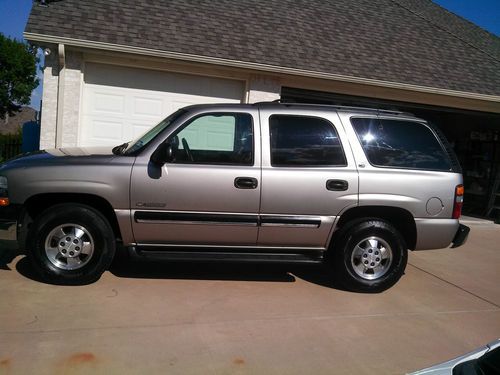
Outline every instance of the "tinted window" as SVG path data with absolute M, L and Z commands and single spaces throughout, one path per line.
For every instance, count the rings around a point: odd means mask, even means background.
M 347 164 L 338 135 L 333 125 L 326 120 L 319 118 L 313 117 L 282 115 L 272 115 L 270 119 L 271 147 L 271 165 L 276 166 L 344 166 Z
M 178 132 L 169 139 L 174 151 L 174 163 L 213 164 L 244 165 L 253 165 L 253 127 L 251 115 L 242 113 L 230 114 L 225 113 L 223 114 L 211 114 L 203 115 L 191 120 Z
M 420 123 L 407 121 L 376 119 L 360 118 L 353 118 L 351 121 L 368 159 L 372 165 L 386 167 L 440 170 L 447 171 L 451 169 L 450 161 L 448 156 L 432 131 L 426 126 Z

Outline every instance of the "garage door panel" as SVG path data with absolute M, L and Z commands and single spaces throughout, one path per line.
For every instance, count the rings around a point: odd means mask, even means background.
M 137 97 L 133 97 L 133 114 L 136 114 L 140 116 L 152 116 L 156 118 L 163 114 L 163 99 L 159 98 Z
M 107 121 L 91 119 L 92 132 L 95 134 L 99 134 L 97 140 L 102 139 L 117 141 L 121 140 L 123 136 L 123 132 L 124 124 L 122 121 Z
M 135 138 L 151 128 L 168 115 L 178 109 L 189 105 L 205 103 L 240 103 L 243 97 L 244 89 L 244 83 L 240 81 L 157 71 L 100 64 L 87 63 L 85 68 L 83 98 L 79 140 L 80 146 L 114 145 Z
M 125 96 L 114 93 L 95 92 L 92 105 L 95 111 L 103 113 L 114 113 L 121 114 L 124 112 L 125 104 Z

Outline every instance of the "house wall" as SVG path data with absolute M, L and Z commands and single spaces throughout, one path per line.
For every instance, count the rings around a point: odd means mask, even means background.
M 57 52 L 53 51 L 50 55 L 45 57 L 44 78 L 43 76 L 42 114 L 40 142 L 40 148 L 45 149 L 57 147 L 67 147 L 76 146 L 78 141 L 78 136 L 79 116 L 81 100 L 83 56 L 81 52 L 67 51 L 65 58 L 65 63 L 64 67 L 59 64 Z M 61 106 L 62 115 L 60 124 L 58 122 L 58 107 Z M 59 101 L 59 92 L 60 88 L 62 91 L 63 100 Z
M 281 83 L 280 79 L 269 76 L 255 75 L 249 76 L 248 87 L 247 103 L 254 103 L 266 101 L 272 101 L 276 100 L 280 98 L 281 88 Z
M 45 57 L 45 62 L 43 78 L 42 109 L 41 123 L 40 140 L 40 148 L 43 149 L 51 148 L 55 147 L 56 133 L 57 104 L 58 94 L 58 80 L 59 74 L 58 70 L 57 55 L 52 52 L 50 55 Z
M 83 78 L 82 74 L 83 68 L 83 53 L 72 51 L 67 51 L 66 56 L 66 66 L 64 72 L 64 98 L 63 119 L 61 133 L 62 131 L 61 147 L 70 147 L 77 146 L 78 142 L 80 119 L 80 112 Z
M 264 101 L 272 101 L 280 98 L 281 84 L 280 79 L 272 76 L 246 73 L 235 73 L 231 71 L 212 67 L 205 68 L 188 64 L 181 64 L 144 60 L 116 58 L 115 56 L 100 55 L 76 50 L 65 50 L 64 68 L 59 66 L 58 52 L 54 51 L 45 59 L 40 148 L 45 149 L 57 147 L 74 147 L 78 145 L 79 139 L 81 119 L 82 97 L 84 81 L 83 76 L 86 62 L 94 62 L 136 67 L 147 69 L 161 70 L 199 75 L 242 80 L 246 82 L 246 92 L 242 94 L 242 102 L 252 103 Z M 62 90 L 62 95 L 59 95 L 59 90 Z M 62 112 L 58 118 L 58 111 Z

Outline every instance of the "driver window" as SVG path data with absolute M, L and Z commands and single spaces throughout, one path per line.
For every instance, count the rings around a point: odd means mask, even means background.
M 253 127 L 251 115 L 245 113 L 223 114 L 212 113 L 200 116 L 192 120 L 173 136 L 170 140 L 174 153 L 174 163 L 203 164 L 248 165 L 253 165 Z

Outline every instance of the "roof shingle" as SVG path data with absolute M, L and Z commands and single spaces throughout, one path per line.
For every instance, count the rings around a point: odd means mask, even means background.
M 427 0 L 338 0 L 334 1 L 304 0 L 178 0 L 174 1 L 154 0 L 61 0 L 44 7 L 34 5 L 26 28 L 26 32 L 219 58 L 313 71 L 490 95 L 500 95 L 500 39 Z

